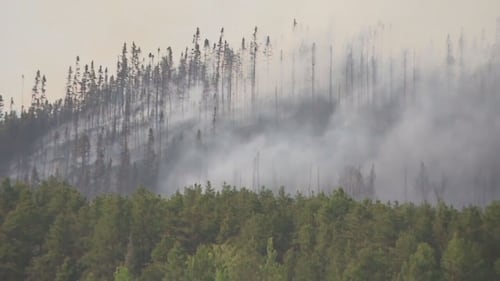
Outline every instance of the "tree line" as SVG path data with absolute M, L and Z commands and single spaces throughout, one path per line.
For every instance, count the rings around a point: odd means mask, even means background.
M 256 67 L 258 58 L 264 52 L 269 55 L 270 49 L 269 36 L 263 52 L 258 41 L 256 26 L 249 43 L 243 38 L 239 49 L 230 47 L 224 36 L 224 28 L 220 32 L 220 37 L 212 43 L 208 39 L 202 40 L 198 27 L 193 37 L 192 46 L 181 52 L 178 63 L 174 63 L 173 50 L 169 48 L 145 55 L 134 42 L 130 45 L 124 44 L 117 62 L 115 74 L 110 73 L 106 67 L 94 65 L 93 61 L 84 65 L 77 56 L 74 64 L 68 70 L 65 97 L 50 103 L 46 96 L 47 77 L 37 70 L 29 107 L 15 110 L 14 99 L 10 100 L 10 107 L 5 111 L 4 99 L 0 95 L 0 152 L 3 156 L 0 165 L 0 174 L 14 176 L 18 179 L 36 183 L 50 175 L 64 175 L 69 181 L 93 194 L 104 190 L 105 186 L 121 187 L 121 192 L 129 192 L 131 188 L 139 183 L 154 186 L 155 171 L 159 160 L 165 157 L 169 120 L 185 114 L 188 107 L 196 107 L 199 112 L 206 111 L 206 126 L 199 128 L 200 134 L 213 132 L 220 116 L 232 111 L 234 91 L 243 84 L 252 84 L 252 101 L 255 101 Z M 196 104 L 189 101 L 193 88 L 201 89 L 201 96 Z M 140 156 L 130 155 L 138 146 L 142 146 Z M 242 56 L 248 56 L 248 62 L 243 66 Z M 109 150 L 119 150 L 118 157 Z M 143 178 L 137 175 L 145 172 Z
M 4 180 L 0 188 L 0 280 L 249 280 L 496 280 L 500 278 L 500 202 L 493 202 L 484 208 L 471 206 L 459 209 L 441 202 L 436 205 L 354 200 L 340 188 L 328 194 L 322 193 L 305 196 L 299 193 L 293 196 L 281 189 L 276 192 L 263 188 L 255 192 L 225 185 L 216 190 L 209 182 L 206 186 L 194 185 L 165 199 L 141 187 L 129 196 L 114 194 L 101 195 L 91 200 L 64 182 L 52 178 L 35 188 L 25 183 Z
M 0 173 L 36 185 L 51 175 L 62 177 L 91 197 L 100 193 L 115 192 L 130 194 L 140 183 L 152 189 L 156 188 L 160 165 L 175 166 L 175 149 L 182 145 L 194 149 L 210 149 L 206 144 L 208 140 L 216 142 L 224 121 L 241 122 L 256 117 L 265 104 L 275 108 L 277 125 L 284 119 L 285 103 L 300 95 L 322 102 L 320 97 L 324 95 L 331 110 L 342 104 L 353 106 L 352 110 L 384 111 L 385 115 L 376 122 L 382 131 L 398 118 L 402 105 L 415 99 L 424 83 L 415 55 L 411 56 L 404 50 L 399 62 L 391 57 L 387 63 L 378 49 L 385 27 L 379 24 L 359 41 L 351 42 L 345 51 L 338 51 L 340 59 L 334 62 L 334 47 L 328 48 L 328 71 L 318 69 L 321 55 L 315 43 L 301 38 L 300 25 L 294 20 L 292 30 L 298 45 L 290 50 L 278 49 L 269 36 L 262 36 L 258 28 L 254 28 L 249 39 L 242 38 L 238 46 L 230 46 L 225 38 L 224 27 L 216 40 L 202 39 L 200 28 L 196 28 L 190 45 L 175 58 L 172 48 L 160 49 L 147 53 L 134 43 L 123 45 L 113 73 L 104 66 L 98 66 L 92 61 L 84 64 L 78 56 L 68 70 L 65 96 L 51 103 L 47 98 L 47 76 L 37 70 L 31 90 L 31 105 L 15 111 L 15 100 L 6 101 L 0 96 Z M 465 84 L 477 86 L 481 95 L 495 94 L 493 83 L 495 74 L 491 67 L 485 67 L 474 73 L 467 73 L 465 40 L 462 33 L 456 49 L 449 35 L 445 42 L 445 83 L 448 90 L 461 81 Z M 362 184 L 359 168 L 347 168 L 341 180 L 349 194 L 357 198 L 373 197 L 373 183 Z M 422 200 L 427 200 L 433 189 L 426 179 L 425 169 L 420 168 L 418 189 Z M 192 130 L 179 126 L 180 120 L 196 120 Z M 492 184 L 483 183 L 485 192 L 490 189 Z

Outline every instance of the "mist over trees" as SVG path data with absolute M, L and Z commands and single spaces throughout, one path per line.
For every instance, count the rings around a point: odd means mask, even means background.
M 47 100 L 46 85 L 51 81 L 39 70 L 34 77 L 29 108 L 15 110 L 14 99 L 8 105 L 0 95 L 0 175 L 37 185 L 51 175 L 64 179 L 90 197 L 111 192 L 131 195 L 140 184 L 162 194 L 172 194 L 178 189 L 196 182 L 228 183 L 257 190 L 264 185 L 276 190 L 283 185 L 291 192 L 301 191 L 307 194 L 330 191 L 339 186 L 355 199 L 376 198 L 415 202 L 444 200 L 458 204 L 485 204 L 499 196 L 500 142 L 500 118 L 497 112 L 499 104 L 500 38 L 494 43 L 484 40 L 475 43 L 463 34 L 458 37 L 444 36 L 438 51 L 422 53 L 407 49 L 389 53 L 383 49 L 385 34 L 391 33 L 388 26 L 378 24 L 343 45 L 324 38 L 313 38 L 295 19 L 291 25 L 291 38 L 286 43 L 275 40 L 256 27 L 234 47 L 227 43 L 223 27 L 215 40 L 203 39 L 201 29 L 195 28 L 190 46 L 176 53 L 169 47 L 146 52 L 133 42 L 123 44 L 114 72 L 93 62 L 82 62 L 78 56 L 68 70 L 66 92 L 63 98 L 52 102 Z M 424 246 L 420 253 L 425 256 L 428 251 Z

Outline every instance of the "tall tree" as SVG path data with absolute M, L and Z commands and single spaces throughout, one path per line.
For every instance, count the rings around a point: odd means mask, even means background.
M 375 192 L 375 181 L 376 179 L 375 168 L 374 164 L 372 164 L 369 175 L 367 179 L 366 190 L 367 188 L 367 198 L 374 198 Z
M 316 44 L 314 43 L 312 44 L 311 55 L 311 65 L 312 69 L 311 78 L 311 92 L 313 99 L 315 95 L 315 74 L 316 56 Z
M 419 172 L 415 181 L 415 188 L 418 196 L 421 198 L 422 202 L 427 202 L 429 193 L 431 190 L 431 185 L 429 177 L 424 163 L 422 161 L 421 163 Z
M 426 243 L 420 243 L 417 248 L 416 252 L 410 256 L 407 262 L 403 265 L 402 270 L 398 279 L 402 281 L 426 281 L 437 280 L 439 279 L 438 264 L 435 255 L 434 251 L 430 245 Z
M 35 83 L 32 89 L 32 94 L 31 109 L 35 112 L 37 112 L 41 105 L 40 91 L 40 87 L 41 77 L 40 70 L 37 70 L 35 78 Z
M 333 87 L 333 47 L 334 46 L 330 45 L 329 50 L 329 89 L 329 102 L 332 103 Z
M 256 86 L 257 64 L 257 55 L 258 51 L 257 32 L 258 28 L 256 26 L 252 35 L 252 40 L 250 44 L 251 67 L 251 99 L 252 105 L 254 105 L 256 100 Z
M 2 121 L 2 119 L 4 116 L 4 100 L 2 95 L 0 93 L 0 121 Z
M 482 270 L 484 263 L 477 245 L 469 242 L 459 237 L 456 232 L 449 242 L 443 254 L 441 261 L 441 265 L 445 280 L 453 281 L 466 280 L 483 280 L 484 269 Z
M 446 76 L 447 90 L 450 91 L 450 88 L 453 77 L 453 68 L 455 63 L 455 59 L 453 53 L 453 47 L 451 38 L 449 34 L 448 35 L 446 41 Z
M 144 160 L 144 164 L 143 179 L 141 183 L 145 185 L 148 188 L 153 189 L 156 185 L 156 180 L 158 168 L 158 158 L 157 154 L 155 150 L 155 139 L 153 129 L 149 127 L 148 134 L 148 138 L 146 146 L 146 154 Z
M 192 57 L 190 65 L 190 75 L 191 79 L 195 86 L 198 84 L 199 76 L 201 65 L 201 57 L 200 36 L 200 30 L 197 26 L 195 34 L 193 36 L 193 47 L 191 51 L 191 57 Z
M 106 171 L 105 154 L 105 147 L 103 130 L 97 134 L 96 149 L 95 153 L 96 159 L 94 165 L 94 171 L 92 179 L 93 179 L 93 187 L 95 190 L 92 195 L 97 195 L 99 191 L 101 191 L 104 187 L 105 176 Z
M 176 242 L 173 247 L 168 253 L 165 276 L 164 280 L 183 280 L 185 275 L 186 261 L 187 257 L 185 251 L 179 242 Z
M 80 172 L 78 181 L 78 185 L 84 187 L 88 187 L 90 182 L 90 167 L 89 163 L 90 159 L 90 140 L 87 134 L 82 134 L 78 140 L 78 157 L 80 160 Z

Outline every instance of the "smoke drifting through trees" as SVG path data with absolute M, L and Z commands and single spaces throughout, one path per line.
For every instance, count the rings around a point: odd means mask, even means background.
M 456 41 L 452 36 L 443 37 L 442 52 L 422 55 L 415 50 L 389 54 L 382 50 L 384 34 L 390 32 L 381 24 L 344 45 L 326 40 L 313 40 L 293 21 L 291 38 L 282 45 L 255 27 L 248 42 L 243 38 L 235 49 L 225 40 L 223 27 L 217 41 L 202 40 L 201 30 L 196 28 L 191 46 L 182 51 L 175 60 L 172 48 L 160 49 L 146 56 L 138 46 L 124 44 L 114 75 L 102 66 L 95 68 L 94 63 L 82 66 L 79 56 L 69 72 L 65 99 L 50 103 L 45 98 L 46 77 L 38 71 L 32 93 L 32 106 L 18 116 L 13 110 L 5 112 L 1 126 L 1 174 L 34 181 L 55 174 L 77 185 L 89 196 L 111 191 L 129 193 L 140 183 L 167 195 L 186 185 L 208 181 L 258 188 L 263 185 L 273 188 L 284 185 L 290 193 L 328 191 L 341 185 L 354 197 L 423 201 L 435 201 L 437 197 L 459 204 L 482 204 L 500 196 L 500 118 L 495 110 L 499 105 L 499 43 L 474 48 L 463 33 Z

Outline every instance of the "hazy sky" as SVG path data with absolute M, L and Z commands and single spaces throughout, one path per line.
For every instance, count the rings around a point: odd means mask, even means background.
M 374 24 L 380 20 L 386 23 L 391 23 L 397 40 L 402 45 L 428 44 L 432 39 L 441 42 L 448 32 L 457 37 L 462 26 L 466 33 L 477 34 L 484 28 L 487 37 L 494 38 L 495 18 L 500 15 L 500 0 L 352 0 L 348 1 L 332 0 L 246 0 L 211 0 L 203 1 L 185 0 L 181 1 L 127 0 L 114 1 L 90 0 L 2 0 L 0 4 L 0 93 L 7 97 L 14 96 L 18 105 L 21 101 L 21 75 L 25 74 L 24 104 L 28 104 L 35 73 L 38 68 L 47 76 L 49 98 L 60 97 L 64 94 L 64 83 L 68 66 L 72 64 L 76 55 L 80 55 L 84 63 L 92 59 L 98 64 L 113 66 L 124 41 L 138 43 L 145 52 L 172 46 L 177 56 L 181 47 L 188 45 L 197 25 L 201 28 L 203 37 L 215 39 L 221 26 L 225 26 L 227 38 L 238 40 L 243 36 L 247 37 L 251 34 L 253 26 L 258 25 L 263 34 L 268 34 L 275 38 L 290 28 L 293 18 L 315 30 L 341 31 L 345 34 L 353 34 L 366 26 Z

